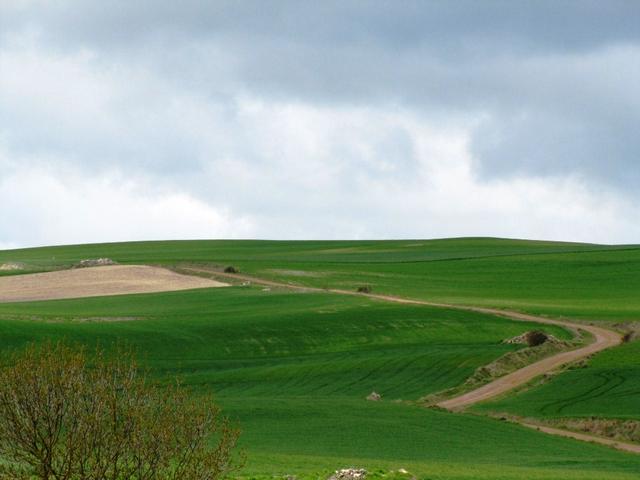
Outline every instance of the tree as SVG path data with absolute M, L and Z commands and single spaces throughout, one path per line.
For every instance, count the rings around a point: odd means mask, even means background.
M 232 454 L 239 432 L 223 417 L 209 395 L 193 395 L 176 381 L 166 386 L 154 385 L 139 368 L 132 355 L 121 351 L 110 357 L 100 350 L 89 359 L 84 349 L 76 349 L 68 345 L 48 343 L 40 346 L 32 345 L 11 356 L 8 366 L 0 369 L 0 455 L 5 463 L 0 471 L 0 478 L 58 480 L 216 480 L 233 468 Z

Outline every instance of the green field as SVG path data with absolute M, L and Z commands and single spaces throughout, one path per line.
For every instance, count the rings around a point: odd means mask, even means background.
M 636 341 L 601 353 L 590 362 L 589 368 L 572 370 L 557 377 L 548 383 L 516 395 L 512 395 L 499 401 L 491 402 L 475 407 L 477 411 L 499 411 L 525 416 L 545 418 L 574 417 L 583 417 L 626 418 L 640 420 L 640 342 Z
M 599 320 L 640 320 L 640 246 L 605 246 L 601 245 L 479 238 L 475 239 L 334 242 L 213 241 L 147 242 L 54 247 L 0 252 L 0 261 L 22 261 L 38 270 L 73 264 L 81 259 L 106 256 L 123 263 L 178 264 L 192 262 L 238 266 L 243 272 L 302 285 L 353 289 L 362 284 L 372 285 L 375 292 L 396 294 L 408 297 L 454 303 L 505 307 L 536 313 Z
M 404 468 L 423 479 L 597 479 L 638 478 L 640 456 L 543 434 L 519 426 L 471 414 L 461 415 L 422 408 L 406 402 L 462 383 L 477 368 L 518 347 L 500 342 L 536 326 L 481 314 L 439 308 L 392 304 L 364 298 L 323 293 L 298 293 L 252 286 L 164 293 L 26 303 L 0 304 L 0 332 L 3 352 L 34 340 L 63 339 L 88 345 L 122 343 L 133 346 L 154 376 L 162 380 L 179 374 L 194 390 L 213 389 L 225 412 L 240 423 L 247 462 L 241 476 L 294 475 L 325 479 L 332 470 L 347 466 L 363 466 L 370 470 Z M 33 271 L 64 267 L 84 258 L 110 257 L 122 263 L 235 265 L 244 272 L 301 284 L 352 289 L 364 283 L 373 285 L 374 291 L 432 300 L 502 306 L 556 315 L 620 321 L 640 318 L 640 248 L 486 239 L 462 239 L 445 241 L 361 242 L 279 242 L 227 241 L 159 242 L 58 247 L 0 252 L 0 262 L 23 262 Z M 637 342 L 596 355 L 589 368 L 567 372 L 540 388 L 481 407 L 548 417 L 591 414 L 636 417 L 640 401 Z M 382 402 L 369 402 L 364 399 L 373 389 L 383 395 Z M 564 339 L 571 336 L 562 329 L 544 326 L 547 331 Z M 607 387 L 597 387 L 607 378 Z

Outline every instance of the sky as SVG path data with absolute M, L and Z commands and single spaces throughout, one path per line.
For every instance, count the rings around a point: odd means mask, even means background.
M 640 243 L 640 1 L 474 1 L 334 1 L 0 0 L 0 248 L 123 240 L 209 238 L 324 239 L 438 238 L 460 236 L 488 236 L 612 243 Z

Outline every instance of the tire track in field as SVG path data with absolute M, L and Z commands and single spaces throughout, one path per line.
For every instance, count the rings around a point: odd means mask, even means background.
M 451 304 L 410 299 L 389 295 L 363 293 L 340 289 L 326 289 L 302 286 L 258 278 L 242 274 L 228 274 L 205 268 L 181 267 L 182 271 L 198 273 L 250 282 L 260 285 L 285 288 L 297 291 L 328 293 L 363 297 L 401 304 L 418 305 L 455 309 L 503 317 L 513 320 L 561 326 L 575 331 L 582 330 L 589 332 L 594 338 L 593 342 L 583 347 L 559 353 L 535 362 L 464 394 L 439 402 L 436 406 L 455 412 L 459 412 L 470 406 L 499 396 L 529 382 L 535 378 L 570 363 L 583 359 L 606 349 L 621 345 L 623 335 L 602 327 L 575 323 L 570 321 L 555 319 L 513 311 L 494 308 Z M 626 443 L 586 434 L 572 432 L 556 428 L 546 427 L 519 422 L 521 425 L 547 433 L 610 446 L 618 449 L 640 454 L 640 445 Z
M 586 391 L 583 395 L 576 395 L 572 397 L 559 400 L 550 404 L 550 406 L 554 405 L 558 406 L 556 411 L 559 415 L 567 408 L 601 397 L 621 386 L 626 382 L 627 379 L 615 373 L 609 375 L 605 373 L 596 374 L 596 376 L 602 379 L 602 383 L 599 385 Z

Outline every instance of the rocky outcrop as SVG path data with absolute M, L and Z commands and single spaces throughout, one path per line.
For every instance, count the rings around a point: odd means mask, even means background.
M 367 473 L 365 469 L 347 468 L 348 469 L 343 469 L 335 471 L 335 473 L 327 480 L 364 480 Z
M 381 400 L 381 395 L 374 391 L 366 397 L 367 400 L 372 401 L 377 401 Z
M 95 259 L 84 259 L 79 262 L 72 267 L 75 268 L 79 268 L 94 267 L 101 266 L 116 265 L 118 263 L 109 258 L 97 258 Z

